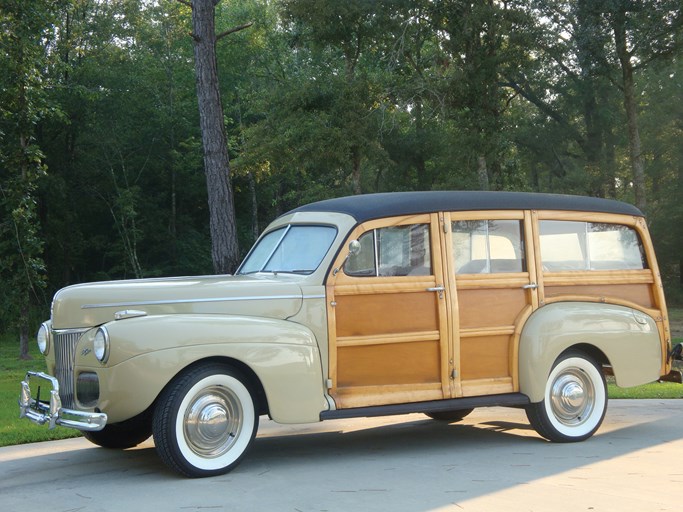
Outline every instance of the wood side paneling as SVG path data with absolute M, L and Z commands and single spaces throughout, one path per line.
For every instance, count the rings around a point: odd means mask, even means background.
M 420 341 L 422 342 L 376 345 L 352 346 L 338 347 L 337 352 L 338 363 L 337 383 L 338 387 L 394 385 L 429 383 L 441 383 L 440 346 L 438 341 Z
M 336 317 L 337 337 L 382 335 L 387 334 L 432 331 L 440 330 L 438 315 L 437 294 L 433 292 L 425 292 L 385 294 L 378 295 L 372 294 L 337 296 L 337 304 L 335 308 Z
M 476 337 L 462 337 L 460 344 L 461 350 L 462 380 L 506 377 L 510 376 L 509 365 L 509 356 L 510 352 L 508 343 L 511 336 L 503 335 L 504 336 Z
M 362 407 L 366 406 L 395 404 L 425 401 L 443 399 L 443 394 L 440 383 L 429 383 L 427 384 L 392 385 L 372 386 L 359 386 L 347 388 L 338 388 L 333 395 L 338 408 Z
M 527 302 L 526 291 L 520 287 L 509 289 L 482 289 L 478 290 L 472 289 L 459 291 L 460 329 L 467 329 L 481 327 L 506 326 L 514 325 L 515 320 Z
M 477 396 L 507 393 L 515 391 L 512 379 L 507 377 L 501 378 L 488 378 L 464 381 L 462 384 L 462 396 Z
M 548 300 L 565 295 L 574 296 L 590 296 L 608 302 L 610 298 L 625 300 L 646 308 L 655 308 L 655 299 L 654 299 L 651 286 L 646 284 L 605 284 L 600 285 L 550 286 L 545 286 L 545 296 Z

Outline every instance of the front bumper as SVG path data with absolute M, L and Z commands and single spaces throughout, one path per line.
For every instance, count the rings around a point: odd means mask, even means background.
M 85 431 L 99 431 L 105 427 L 107 420 L 107 415 L 103 413 L 86 412 L 63 408 L 59 394 L 59 383 L 57 379 L 45 373 L 29 371 L 21 384 L 21 393 L 19 401 L 20 413 L 20 418 L 26 418 L 35 423 L 41 425 L 48 424 L 51 430 L 58 425 Z M 31 378 L 39 378 L 50 383 L 49 401 L 40 399 L 40 385 L 38 389 L 38 394 L 36 398 L 32 398 L 29 382 Z

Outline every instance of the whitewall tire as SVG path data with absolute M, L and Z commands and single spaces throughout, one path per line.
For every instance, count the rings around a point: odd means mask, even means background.
M 153 426 L 155 445 L 162 460 L 171 468 L 187 476 L 194 477 L 212 476 L 227 473 L 238 464 L 252 443 L 258 427 L 258 408 L 247 380 L 232 368 L 218 364 L 209 364 L 188 371 L 172 382 L 160 397 L 155 413 Z
M 549 440 L 557 442 L 572 442 L 585 440 L 594 434 L 600 426 L 606 413 L 608 399 L 605 378 L 599 366 L 588 356 L 580 352 L 570 351 L 560 356 L 555 362 L 546 382 L 543 401 L 527 405 L 526 412 L 530 423 L 539 434 Z

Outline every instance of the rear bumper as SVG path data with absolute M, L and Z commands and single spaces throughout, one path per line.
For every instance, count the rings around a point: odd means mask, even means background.
M 29 371 L 21 384 L 21 394 L 19 400 L 20 418 L 26 418 L 35 423 L 41 425 L 47 424 L 51 430 L 58 425 L 85 431 L 99 431 L 105 427 L 107 420 L 107 415 L 103 413 L 87 412 L 63 408 L 59 394 L 59 384 L 56 378 L 42 372 Z M 31 378 L 38 378 L 50 383 L 49 401 L 40 399 L 40 385 L 38 389 L 38 396 L 33 399 L 29 383 Z

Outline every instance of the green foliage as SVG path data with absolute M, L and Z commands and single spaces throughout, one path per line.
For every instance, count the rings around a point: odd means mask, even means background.
M 623 13 L 635 75 L 650 224 L 670 302 L 683 303 L 683 79 L 683 10 L 679 0 L 637 3 L 620 0 L 444 1 L 414 0 L 222 0 L 215 9 L 218 33 L 249 23 L 254 25 L 219 40 L 218 64 L 230 153 L 241 249 L 247 251 L 257 233 L 276 216 L 305 202 L 358 192 L 482 188 L 570 193 L 634 200 L 619 61 L 615 52 L 614 16 Z M 17 333 L 25 338 L 48 313 L 51 293 L 68 284 L 93 280 L 209 273 L 211 266 L 207 195 L 203 171 L 192 51 L 190 7 L 175 0 L 3 0 L 0 7 L 0 333 L 13 333 L 0 341 L 0 439 L 14 439 L 16 385 L 26 366 L 15 362 Z M 676 385 L 652 384 L 646 396 L 680 396 Z M 610 390 L 611 396 L 640 396 L 641 390 Z M 45 439 L 45 431 L 35 426 L 35 439 Z
M 253 25 L 218 41 L 218 66 L 232 169 L 241 248 L 246 251 L 259 231 L 277 215 L 301 204 L 332 196 L 361 192 L 427 189 L 471 189 L 528 190 L 583 194 L 634 200 L 618 60 L 615 55 L 612 15 L 628 5 L 616 0 L 547 0 L 495 2 L 408 0 L 224 0 L 215 7 L 218 33 L 249 23 Z M 45 315 L 52 292 L 67 284 L 101 279 L 206 273 L 211 270 L 207 196 L 203 173 L 192 53 L 190 7 L 177 1 L 7 0 L 0 8 L 2 51 L 0 62 L 0 275 L 4 286 L 0 301 L 0 332 L 8 329 L 28 303 Z M 683 217 L 680 202 L 683 165 L 681 146 L 681 5 L 668 0 L 627 12 L 627 29 L 632 37 L 650 221 L 668 288 L 679 290 Z
M 0 182 L 0 280 L 2 287 L 0 298 L 0 319 L 6 327 L 20 333 L 22 358 L 27 356 L 29 311 L 31 304 L 43 302 L 42 290 L 45 285 L 45 269 L 42 253 L 44 243 L 37 215 L 36 192 L 40 180 L 44 175 L 43 152 L 36 139 L 37 126 L 42 120 L 59 111 L 59 106 L 50 102 L 46 92 L 50 78 L 46 71 L 52 57 L 45 47 L 45 42 L 54 38 L 54 18 L 61 4 L 39 0 L 29 4 L 18 1 L 6 1 L 0 10 L 0 44 L 4 55 L 0 62 Z
M 16 340 L 10 336 L 0 335 L 0 447 L 35 442 L 69 438 L 80 436 L 79 432 L 72 429 L 58 428 L 50 431 L 44 426 L 38 426 L 24 419 L 19 419 L 18 401 L 20 390 L 20 383 L 25 376 L 27 370 L 44 370 L 44 363 L 35 343 L 30 343 L 30 354 L 35 359 L 27 361 L 16 359 Z

